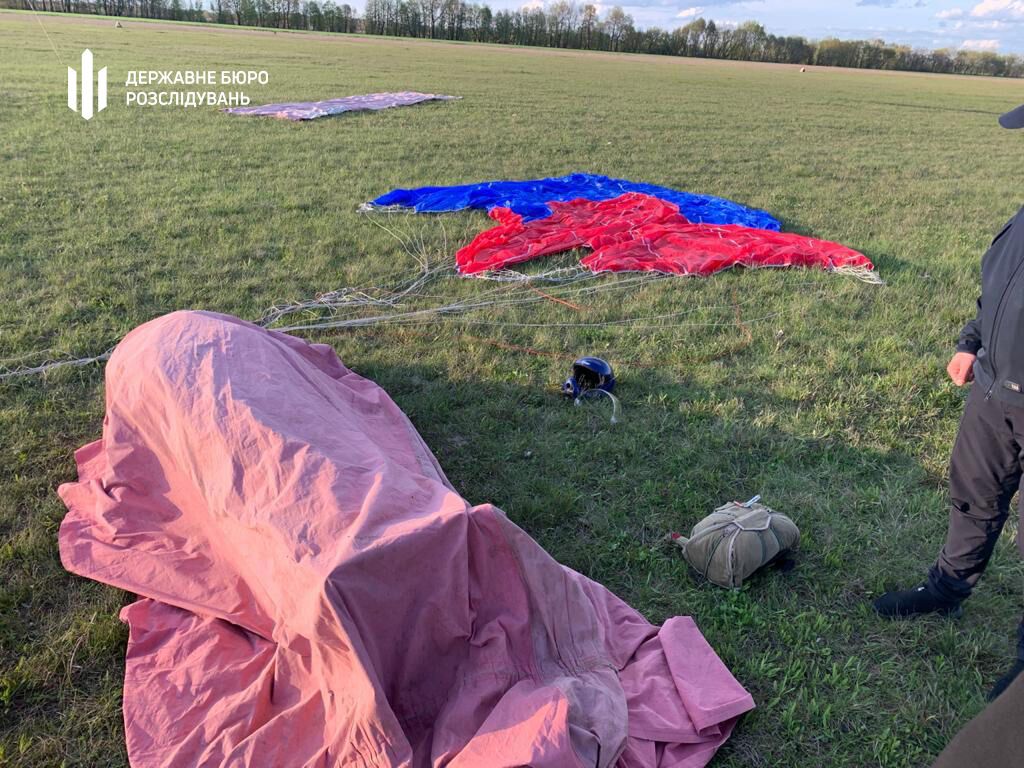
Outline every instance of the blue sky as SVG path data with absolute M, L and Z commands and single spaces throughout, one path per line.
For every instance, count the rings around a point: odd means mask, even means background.
M 1024 0 L 968 0 L 964 3 L 945 0 L 830 0 L 826 2 L 802 0 L 621 0 L 621 4 L 640 27 L 656 26 L 674 28 L 698 16 L 732 24 L 752 19 L 762 22 L 770 33 L 800 35 L 810 38 L 833 36 L 844 38 L 877 38 L 928 48 L 970 48 L 1024 54 Z M 492 8 L 515 8 L 524 4 L 524 0 L 490 0 Z M 603 9 L 615 4 L 615 0 L 603 0 L 596 5 Z M 540 5 L 542 0 L 532 0 L 528 5 Z

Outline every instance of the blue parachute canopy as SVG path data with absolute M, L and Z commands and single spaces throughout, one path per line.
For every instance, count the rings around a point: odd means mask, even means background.
M 630 192 L 645 194 L 674 204 L 691 223 L 735 224 L 758 229 L 777 231 L 781 229 L 780 222 L 767 212 L 749 208 L 728 200 L 708 195 L 698 195 L 663 187 L 597 175 L 577 173 L 561 177 L 518 181 L 494 181 L 446 187 L 431 186 L 414 189 L 395 189 L 370 202 L 371 207 L 402 207 L 425 213 L 449 212 L 468 208 L 489 210 L 495 207 L 505 207 L 522 216 L 525 222 L 550 216 L 549 202 L 579 199 L 601 201 L 615 198 Z

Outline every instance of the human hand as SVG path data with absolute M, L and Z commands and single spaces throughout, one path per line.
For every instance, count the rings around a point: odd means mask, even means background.
M 950 361 L 947 367 L 947 372 L 954 384 L 958 386 L 963 386 L 968 382 L 973 381 L 973 365 L 976 359 L 976 355 L 966 352 L 957 352 Z

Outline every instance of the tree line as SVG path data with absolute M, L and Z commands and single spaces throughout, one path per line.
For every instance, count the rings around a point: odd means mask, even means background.
M 753 21 L 727 27 L 701 17 L 671 31 L 653 27 L 638 30 L 631 16 L 618 5 L 601 14 L 595 4 L 580 5 L 572 0 L 557 0 L 540 7 L 493 11 L 488 5 L 455 0 L 369 0 L 361 17 L 350 4 L 313 0 L 0 0 L 0 6 L 63 12 L 166 19 L 329 32 L 340 32 L 509 44 L 779 63 L 1024 78 L 1024 57 L 959 49 L 929 50 L 875 40 L 841 40 L 834 38 L 812 41 L 802 37 L 770 35 L 760 23 Z

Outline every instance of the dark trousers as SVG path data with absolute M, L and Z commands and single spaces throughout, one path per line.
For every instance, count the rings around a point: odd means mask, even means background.
M 1012 497 L 1021 488 L 1024 475 L 1024 408 L 1007 405 L 994 396 L 988 399 L 983 388 L 975 384 L 971 387 L 952 454 L 950 470 L 950 492 L 951 502 L 949 528 L 946 541 L 937 561 L 929 573 L 929 583 L 933 591 L 948 599 L 961 600 L 969 596 L 987 565 L 1008 516 Z M 1019 629 L 1018 655 L 1024 660 L 1024 619 Z M 1017 541 L 1024 557 L 1024 526 L 1019 526 Z

